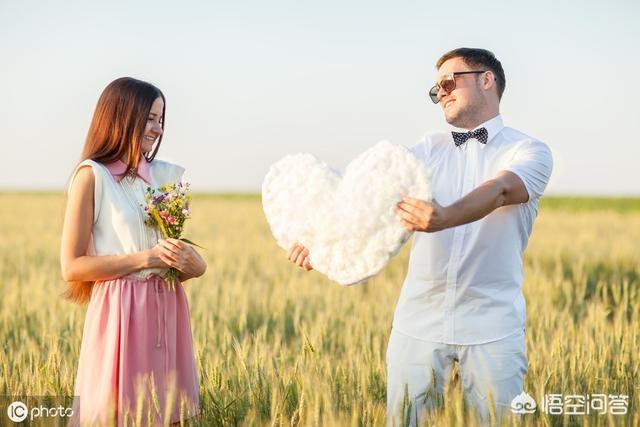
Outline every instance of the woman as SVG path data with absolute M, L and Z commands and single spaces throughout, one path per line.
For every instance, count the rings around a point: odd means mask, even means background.
M 180 282 L 203 275 L 207 264 L 193 247 L 175 239 L 162 240 L 158 229 L 145 225 L 144 192 L 146 188 L 180 181 L 185 168 L 165 161 L 154 159 L 162 140 L 165 112 L 165 97 L 159 89 L 148 83 L 131 78 L 120 78 L 108 85 L 100 97 L 89 130 L 80 162 L 70 179 L 61 246 L 61 266 L 64 279 L 69 285 L 65 297 L 77 303 L 88 303 L 74 393 L 74 414 L 71 425 L 123 425 L 125 420 L 147 424 L 174 423 L 199 413 L 198 377 L 194 356 L 188 303 L 182 286 L 179 282 L 173 291 L 161 276 L 170 267 L 178 269 Z

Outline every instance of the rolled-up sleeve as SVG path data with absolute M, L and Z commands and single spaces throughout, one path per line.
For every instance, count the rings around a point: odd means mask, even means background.
M 529 196 L 529 200 L 541 197 L 543 194 L 549 181 L 553 167 L 553 159 L 551 150 L 546 144 L 540 141 L 532 140 L 527 140 L 518 148 L 514 156 L 509 164 L 505 169 L 514 173 L 522 180 L 527 190 Z

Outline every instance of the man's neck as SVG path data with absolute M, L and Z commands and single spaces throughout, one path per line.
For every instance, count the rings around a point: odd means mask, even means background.
M 462 126 L 462 128 L 470 131 L 474 129 L 483 123 L 484 123 L 500 114 L 498 109 L 492 109 L 483 112 L 466 126 Z

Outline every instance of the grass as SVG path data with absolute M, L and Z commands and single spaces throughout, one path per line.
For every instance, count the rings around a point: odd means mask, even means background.
M 385 353 L 394 307 L 406 270 L 408 246 L 375 278 L 360 286 L 342 288 L 314 272 L 306 273 L 293 269 L 273 240 L 262 213 L 259 195 L 201 195 L 194 197 L 194 216 L 185 234 L 208 249 L 202 252 L 209 264 L 206 275 L 185 284 L 189 297 L 203 412 L 196 425 L 277 425 L 346 426 L 384 425 L 386 384 Z M 640 199 L 584 199 L 548 198 L 543 201 L 525 259 L 525 296 L 527 303 L 527 351 L 530 364 L 524 388 L 539 404 L 544 393 L 583 394 L 629 394 L 628 416 L 551 416 L 538 412 L 522 417 L 523 425 L 639 425 L 640 343 L 640 265 Z M 64 288 L 59 269 L 59 250 L 64 198 L 56 193 L 0 193 L 0 218 L 3 230 L 0 242 L 0 344 L 0 394 L 72 395 L 85 310 L 58 297 Z M 437 425 L 474 425 L 473 413 L 465 408 L 459 381 L 452 380 L 443 407 L 431 415 L 430 423 Z
M 541 209 L 550 210 L 562 210 L 575 212 L 580 211 L 600 211 L 607 210 L 622 213 L 635 213 L 640 212 L 640 198 L 624 197 L 543 197 L 541 201 Z

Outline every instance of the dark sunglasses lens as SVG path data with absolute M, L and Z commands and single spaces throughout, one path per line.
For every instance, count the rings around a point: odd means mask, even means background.
M 438 90 L 437 86 L 434 86 L 430 89 L 429 94 L 429 95 L 433 103 L 437 104 L 439 101 L 438 94 Z
M 445 92 L 450 93 L 455 89 L 455 79 L 453 78 L 445 78 L 440 82 L 440 86 L 442 87 Z

